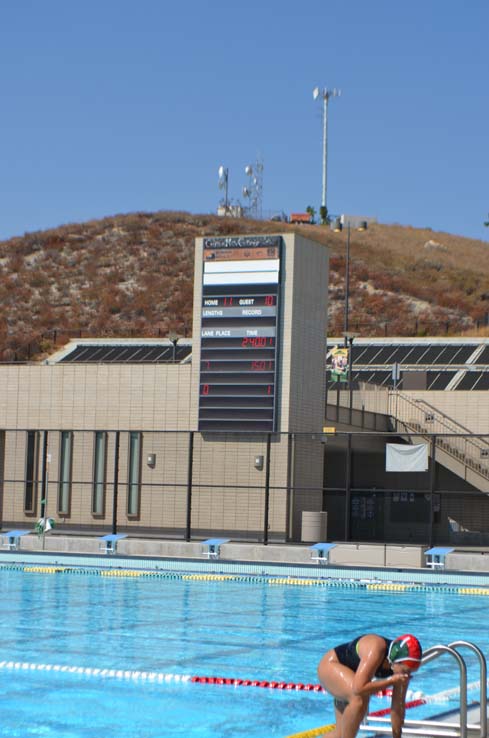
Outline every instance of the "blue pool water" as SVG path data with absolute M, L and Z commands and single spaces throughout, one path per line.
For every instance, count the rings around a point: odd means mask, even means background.
M 391 637 L 407 631 L 417 635 L 425 647 L 461 639 L 474 642 L 489 653 L 489 635 L 482 625 L 486 619 L 487 597 L 439 592 L 391 592 L 360 589 L 271 585 L 261 582 L 178 580 L 159 578 L 105 578 L 94 575 L 24 573 L 0 569 L 3 603 L 0 613 L 2 644 L 0 659 L 1 737 L 79 738 L 83 736 L 113 738 L 160 738 L 168 736 L 279 738 L 333 721 L 332 701 L 327 695 L 310 692 L 199 684 L 181 680 L 182 674 L 317 684 L 316 668 L 320 657 L 330 647 L 363 632 L 377 632 Z M 411 689 L 430 695 L 458 685 L 458 672 L 448 656 L 422 668 L 411 682 Z M 411 717 L 418 718 L 458 705 L 456 699 L 442 706 L 430 704 L 412 709 Z M 479 680 L 477 660 L 467 652 L 468 682 Z M 389 706 L 386 698 L 372 698 L 371 710 Z M 149 672 L 172 676 L 151 679 Z M 80 667 L 79 671 L 63 671 L 61 667 Z

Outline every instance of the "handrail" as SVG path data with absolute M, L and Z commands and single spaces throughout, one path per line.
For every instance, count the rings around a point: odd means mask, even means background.
M 461 431 L 459 435 L 464 435 L 469 434 L 472 438 L 474 435 L 470 430 L 457 421 L 456 421 L 441 410 L 425 400 L 420 398 L 412 398 L 406 395 L 399 390 L 389 390 L 389 395 L 397 397 L 408 404 L 412 405 L 417 408 L 422 405 L 430 409 L 438 416 L 439 422 L 442 419 L 451 423 L 454 428 Z M 484 445 L 489 445 L 489 443 L 481 440 Z
M 425 400 L 420 398 L 415 398 L 414 402 L 422 404 L 429 408 L 444 418 L 449 421 L 454 425 L 463 430 L 464 433 L 472 434 L 470 430 L 457 421 L 454 420 L 449 416 L 438 408 L 429 403 Z
M 416 427 L 420 435 L 435 436 L 437 445 L 467 467 L 484 477 L 489 478 L 489 466 L 482 458 L 482 451 L 486 457 L 489 453 L 489 442 L 472 434 L 467 438 L 465 434 L 469 432 L 465 427 L 452 419 L 440 410 L 424 400 L 409 397 L 396 390 L 389 392 L 389 414 L 400 424 L 412 429 Z M 428 409 L 433 416 L 430 422 L 442 427 L 437 433 L 433 425 L 429 431 L 420 419 L 405 418 L 407 408 L 402 405 L 410 407 L 419 415 L 426 414 Z
M 455 658 L 459 666 L 460 678 L 460 738 L 467 738 L 467 671 L 465 661 L 453 647 L 440 644 L 428 648 L 422 659 L 422 664 L 428 663 L 433 660 L 439 657 L 444 653 L 449 653 Z
M 483 652 L 474 644 L 470 642 L 462 640 L 458 640 L 449 644 L 449 647 L 454 649 L 462 647 L 466 647 L 473 651 L 478 656 L 480 671 L 480 738 L 487 738 L 487 720 L 486 716 L 487 704 L 487 663 Z

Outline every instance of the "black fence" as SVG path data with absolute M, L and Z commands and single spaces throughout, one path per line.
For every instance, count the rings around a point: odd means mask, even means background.
M 234 540 L 295 543 L 318 540 L 471 546 L 489 546 L 489 435 L 396 433 L 377 429 L 348 432 L 332 430 L 324 434 L 204 434 L 194 431 L 0 430 L 0 508 L 2 528 L 34 527 L 39 518 L 51 517 L 56 523 L 55 533 L 126 533 L 133 536 L 195 540 L 212 535 L 226 535 Z M 426 446 L 427 467 L 422 471 L 386 471 L 386 444 L 407 445 L 411 442 Z M 318 535 L 304 534 L 302 513 L 318 512 Z

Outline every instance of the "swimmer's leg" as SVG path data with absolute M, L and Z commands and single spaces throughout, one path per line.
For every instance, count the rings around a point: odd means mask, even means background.
M 334 729 L 327 732 L 321 738 L 342 738 L 342 724 L 343 714 L 346 707 L 348 703 L 347 701 L 339 698 L 334 698 L 335 720 L 336 723 Z
M 352 695 L 350 698 L 348 703 L 343 712 L 341 726 L 341 738 L 355 738 L 358 732 L 360 725 L 368 712 L 369 698 L 356 695 Z

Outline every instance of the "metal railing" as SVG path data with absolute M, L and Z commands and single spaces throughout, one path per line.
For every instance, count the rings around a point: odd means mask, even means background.
M 484 439 L 472 434 L 469 430 L 426 401 L 408 397 L 397 391 L 389 392 L 389 413 L 394 420 L 404 425 L 408 430 L 431 436 L 436 435 L 436 445 L 457 461 L 486 479 L 489 479 L 489 443 Z

